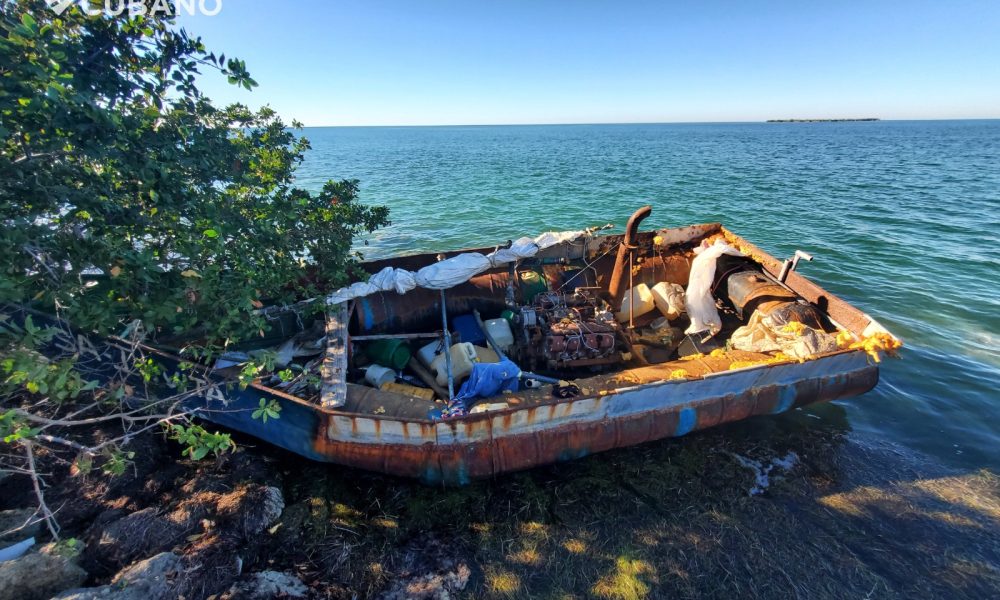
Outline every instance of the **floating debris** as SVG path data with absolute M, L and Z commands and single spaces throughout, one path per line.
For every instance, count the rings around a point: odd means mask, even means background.
M 798 456 L 795 452 L 790 451 L 782 458 L 776 458 L 769 461 L 765 464 L 759 461 L 747 458 L 734 453 L 732 455 L 741 465 L 753 471 L 755 475 L 755 484 L 748 492 L 750 496 L 759 495 L 766 491 L 770 484 L 770 474 L 776 467 L 781 469 L 787 471 L 794 467 L 798 460 Z

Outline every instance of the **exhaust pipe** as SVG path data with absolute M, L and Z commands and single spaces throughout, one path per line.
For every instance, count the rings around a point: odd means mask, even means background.
M 620 307 L 623 294 L 621 288 L 623 274 L 630 254 L 635 248 L 634 244 L 640 223 L 652 213 L 652 206 L 648 205 L 637 210 L 628 221 L 622 245 L 619 248 L 609 285 L 609 292 L 612 299 L 612 306 L 616 308 Z

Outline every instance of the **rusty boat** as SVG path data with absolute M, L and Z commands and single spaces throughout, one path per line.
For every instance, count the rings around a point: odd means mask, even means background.
M 311 359 L 313 388 L 299 389 L 276 377 L 264 377 L 242 390 L 232 389 L 201 398 L 204 418 L 312 459 L 450 486 L 695 431 L 757 415 L 776 415 L 803 405 L 860 395 L 875 387 L 879 379 L 878 351 L 892 351 L 900 343 L 871 317 L 795 272 L 797 258 L 781 262 L 718 223 L 639 232 L 639 224 L 651 209 L 645 207 L 633 215 L 624 234 L 602 234 L 594 229 L 551 239 L 526 253 L 502 254 L 513 246 L 399 257 L 362 264 L 372 278 L 330 296 L 324 318 L 313 329 L 324 334 L 318 356 Z M 372 345 L 403 342 L 413 347 L 438 340 L 440 351 L 470 335 L 453 327 L 456 315 L 506 318 L 515 337 L 501 349 L 489 335 L 479 350 L 496 346 L 494 355 L 519 365 L 518 383 L 491 397 L 472 398 L 459 411 L 449 412 L 459 381 L 447 389 L 426 362 L 420 366 L 415 349 L 394 367 L 405 383 L 374 387 L 364 379 Z M 681 313 L 669 322 L 660 310 L 647 310 L 634 290 L 664 284 L 689 288 L 697 252 L 715 243 L 728 245 L 739 252 L 721 256 L 711 277 L 711 300 L 720 314 L 717 327 L 690 335 L 692 317 Z M 826 336 L 829 343 L 798 353 L 731 343 L 735 338 L 761 340 L 745 330 L 763 317 L 772 316 L 771 329 L 800 347 L 802 333 Z M 262 423 L 251 414 L 263 401 L 277 405 L 281 417 Z M 469 256 L 488 257 L 456 278 L 448 263 Z M 436 264 L 441 267 L 430 277 L 413 276 Z M 421 376 L 406 374 L 412 365 Z M 212 376 L 226 377 L 225 367 Z
M 901 343 L 872 318 L 795 271 L 802 254 L 780 261 L 717 222 L 640 232 L 640 224 L 652 211 L 647 205 L 632 215 L 623 234 L 603 233 L 609 226 L 523 238 L 497 247 L 395 257 L 361 264 L 367 277 L 322 299 L 306 300 L 298 306 L 262 308 L 272 325 L 269 337 L 278 367 L 245 386 L 233 385 L 243 363 L 252 353 L 226 356 L 203 371 L 204 384 L 186 402 L 201 418 L 312 459 L 440 484 L 453 485 L 688 433 L 757 415 L 775 415 L 808 404 L 861 395 L 878 384 L 880 352 L 893 352 Z M 182 360 L 171 348 L 144 343 L 141 349 L 169 370 Z M 133 353 L 121 340 L 105 340 L 108 357 Z M 266 405 L 277 418 L 261 419 L 259 409 Z

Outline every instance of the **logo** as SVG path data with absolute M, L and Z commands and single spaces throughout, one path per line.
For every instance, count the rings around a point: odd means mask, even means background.
M 70 8 L 75 5 L 85 14 L 89 16 L 99 16 L 103 15 L 116 16 L 128 13 L 130 17 L 141 16 L 174 16 L 185 13 L 191 16 L 215 16 L 222 11 L 223 0 L 45 0 L 48 7 L 58 15 L 62 15 Z
M 57 13 L 58 15 L 62 15 L 69 7 L 76 3 L 76 0 L 45 0 L 50 9 Z

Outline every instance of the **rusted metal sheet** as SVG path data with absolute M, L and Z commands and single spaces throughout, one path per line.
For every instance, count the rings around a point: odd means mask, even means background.
M 861 394 L 876 386 L 879 370 L 868 362 L 864 352 L 845 352 L 802 363 L 763 366 L 712 375 L 700 380 L 666 382 L 622 389 L 606 395 L 507 410 L 448 421 L 400 420 L 367 415 L 322 414 L 314 435 L 313 453 L 327 461 L 408 477 L 416 477 L 432 483 L 462 484 L 471 480 L 575 458 L 614 448 L 680 435 L 752 416 L 785 412 L 797 406 Z

